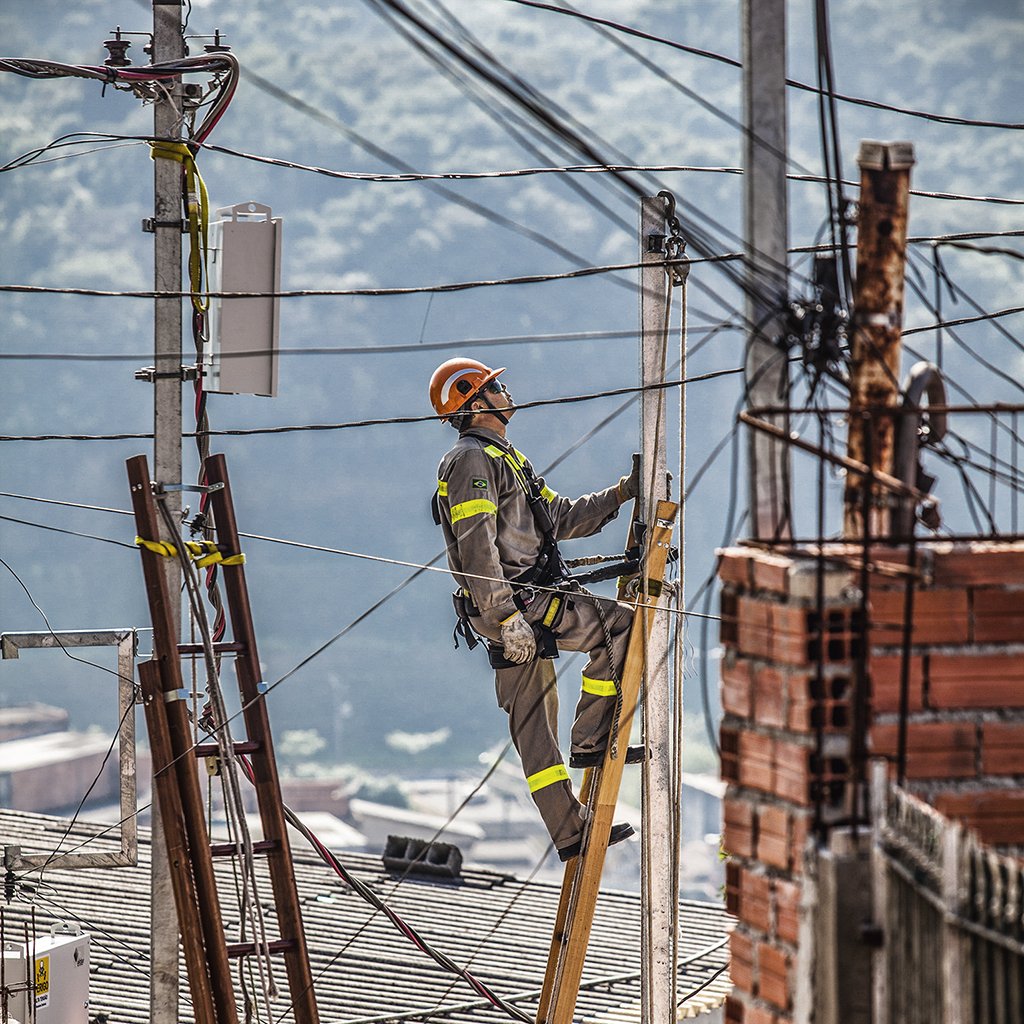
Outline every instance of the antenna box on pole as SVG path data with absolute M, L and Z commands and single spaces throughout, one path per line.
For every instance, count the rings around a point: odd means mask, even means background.
M 280 290 L 282 220 L 271 216 L 271 208 L 253 201 L 217 210 L 218 219 L 209 228 L 208 278 L 210 292 L 245 292 L 262 293 L 258 298 L 211 298 L 208 320 L 208 340 L 204 357 L 206 373 L 204 388 L 208 392 L 275 396 L 277 391 L 279 321 L 280 300 L 272 295 Z

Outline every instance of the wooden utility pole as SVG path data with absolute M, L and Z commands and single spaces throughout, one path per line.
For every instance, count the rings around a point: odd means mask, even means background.
M 182 402 L 181 359 L 182 303 L 180 298 L 157 299 L 154 308 L 154 470 L 157 479 L 166 483 L 182 482 L 181 430 Z M 151 955 L 151 1024 L 175 1024 L 178 1020 L 178 927 L 175 918 L 165 910 L 174 900 L 158 800 L 154 794 L 152 817 Z M 181 285 L 182 235 L 182 203 L 181 164 L 171 160 L 157 158 L 154 162 L 154 290 L 179 292 Z M 154 63 L 183 58 L 182 0 L 153 0 L 153 41 L 151 58 Z M 174 76 L 159 83 L 154 104 L 154 138 L 178 143 L 183 133 L 182 82 Z M 171 612 L 176 643 L 181 629 L 181 575 L 176 559 L 162 559 L 169 594 L 174 595 Z M 168 496 L 168 506 L 176 518 L 180 508 L 180 491 Z M 167 542 L 175 539 L 168 536 L 161 521 L 159 537 Z
M 851 341 L 851 394 L 848 457 L 892 476 L 897 425 L 895 412 L 900 402 L 900 360 L 910 176 L 914 158 L 912 143 L 863 141 L 857 158 L 861 171 L 853 325 Z M 864 534 L 864 480 L 860 475 L 847 473 L 845 493 L 844 536 L 858 538 Z M 889 534 L 892 492 L 876 488 L 871 497 L 871 514 L 868 529 L 873 537 Z M 891 416 L 881 410 L 893 409 Z
M 667 616 L 660 616 L 654 621 L 649 641 L 644 710 L 644 740 L 649 753 L 644 768 L 642 891 L 642 923 L 645 945 L 652 955 L 642 963 L 642 1003 L 644 1024 L 671 1020 L 675 1004 L 674 967 L 676 961 L 678 884 L 674 879 L 675 807 L 676 787 L 672 786 L 673 748 L 671 724 L 673 711 L 680 696 L 671 693 L 668 659 L 670 628 Z M 661 196 L 641 199 L 640 236 L 641 385 L 663 384 L 668 364 L 672 277 L 664 270 L 667 200 Z M 650 524 L 657 503 L 670 500 L 667 474 L 666 393 L 663 388 L 641 392 L 641 433 L 640 520 Z
M 788 297 L 788 226 L 786 176 L 786 0 L 743 0 L 743 71 L 745 115 L 744 178 L 748 294 L 745 307 L 749 333 L 745 361 L 746 403 L 747 407 L 788 406 L 790 389 L 787 358 L 784 350 L 771 342 L 783 333 L 782 312 Z M 786 444 L 761 432 L 750 431 L 747 451 L 750 504 L 750 529 L 753 537 L 766 540 L 790 536 L 790 453 Z M 788 433 L 788 415 L 763 416 Z

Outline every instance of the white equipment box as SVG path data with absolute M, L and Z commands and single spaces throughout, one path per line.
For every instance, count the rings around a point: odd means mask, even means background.
M 7 1018 L 10 1024 L 89 1024 L 89 973 L 90 937 L 86 933 L 65 931 L 54 926 L 50 935 L 39 938 L 27 951 L 23 943 L 7 942 L 3 950 L 4 985 L 7 990 Z M 29 1016 L 28 1003 L 34 985 L 35 1013 Z M 29 965 L 34 955 L 34 966 L 30 976 Z
M 279 318 L 280 299 L 268 296 L 230 299 L 211 298 L 208 316 L 208 341 L 204 359 L 207 374 L 203 387 L 208 392 L 275 396 L 277 389 Z M 277 293 L 280 289 L 282 220 L 271 216 L 271 208 L 253 201 L 217 210 L 218 219 L 209 225 L 208 280 L 210 292 L 244 292 Z

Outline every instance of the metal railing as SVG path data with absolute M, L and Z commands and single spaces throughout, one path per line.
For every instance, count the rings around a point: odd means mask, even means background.
M 874 1021 L 878 1024 L 1018 1024 L 1024 1020 L 1024 861 L 994 852 L 963 827 L 887 780 L 884 764 L 873 770 L 875 918 L 883 927 L 884 940 L 876 955 Z

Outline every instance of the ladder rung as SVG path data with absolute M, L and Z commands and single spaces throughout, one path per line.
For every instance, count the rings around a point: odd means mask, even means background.
M 258 945 L 253 942 L 227 944 L 227 954 L 229 958 L 237 958 L 258 953 Z M 287 953 L 297 948 L 297 943 L 291 939 L 282 939 L 266 943 L 266 950 L 270 953 Z
M 262 743 L 259 741 L 251 740 L 237 742 L 233 744 L 233 749 L 236 754 L 244 754 L 255 753 L 262 749 Z M 219 749 L 218 744 L 197 744 L 193 749 L 196 756 L 202 758 L 219 756 Z
M 228 642 L 217 642 L 212 645 L 214 653 L 243 653 L 246 649 L 245 644 L 234 641 Z M 177 647 L 179 654 L 186 655 L 192 655 L 203 654 L 205 650 L 204 645 L 199 643 L 179 643 Z
M 231 856 L 240 852 L 240 848 L 239 844 L 227 842 L 227 843 L 211 844 L 210 849 L 211 855 L 215 857 Z M 252 843 L 252 847 L 253 853 L 266 853 L 280 848 L 280 842 L 277 840 L 261 840 Z

